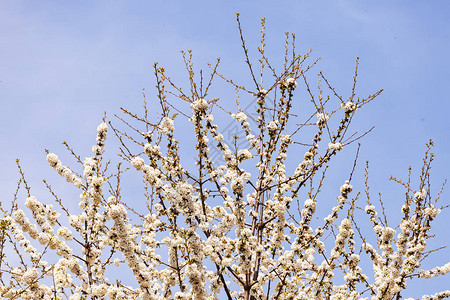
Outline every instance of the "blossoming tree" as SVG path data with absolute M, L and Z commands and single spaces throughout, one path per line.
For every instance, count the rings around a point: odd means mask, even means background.
M 352 196 L 352 170 L 336 195 L 338 200 L 324 219 L 314 219 L 326 170 L 335 155 L 362 136 L 350 133 L 353 117 L 382 90 L 363 98 L 355 96 L 357 62 L 351 95 L 345 99 L 331 86 L 325 76 L 319 71 L 317 93 L 313 92 L 308 75 L 317 61 L 309 62 L 309 53 L 302 55 L 296 53 L 293 36 L 287 35 L 285 59 L 280 70 L 276 69 L 265 55 L 265 27 L 263 19 L 258 73 L 251 63 L 238 18 L 239 30 L 252 86 L 241 86 L 218 71 L 219 60 L 211 69 L 208 82 L 196 81 L 190 50 L 183 55 L 189 75 L 189 90 L 180 89 L 155 63 L 158 106 L 148 106 L 146 100 L 143 115 L 122 111 L 138 125 L 119 117 L 131 130 L 127 132 L 105 119 L 97 128 L 97 137 L 92 156 L 82 159 L 67 145 L 70 152 L 82 166 L 82 173 L 63 165 L 57 155 L 47 152 L 47 160 L 51 167 L 80 191 L 79 212 L 68 211 L 67 204 L 47 185 L 58 206 L 44 204 L 32 195 L 22 170 L 18 189 L 23 186 L 27 195 L 24 205 L 15 195 L 10 208 L 3 202 L 0 241 L 0 293 L 3 298 L 16 299 L 328 299 L 400 299 L 409 280 L 445 275 L 450 271 L 450 263 L 430 270 L 420 270 L 421 262 L 427 255 L 427 244 L 433 219 L 442 211 L 436 204 L 440 193 L 433 197 L 429 188 L 429 169 L 433 156 L 428 145 L 419 181 L 392 179 L 406 187 L 406 199 L 401 209 L 402 220 L 396 228 L 390 227 L 377 215 L 377 209 L 370 197 L 366 170 L 366 201 L 359 199 L 359 193 Z M 121 143 L 119 157 L 143 175 L 145 211 L 128 207 L 126 196 L 121 194 L 121 178 L 130 172 L 118 165 L 117 172 L 109 172 L 104 147 L 109 129 Z M 192 124 L 196 155 L 194 169 L 182 159 L 181 150 L 185 146 L 176 137 L 177 124 L 187 120 Z M 229 83 L 237 92 L 236 106 L 223 107 L 220 100 L 209 96 L 210 88 L 216 77 Z M 242 134 L 228 141 L 212 115 L 217 108 L 229 114 Z M 311 115 L 294 115 L 300 84 L 304 86 L 313 108 Z M 365 237 L 354 217 L 357 212 L 363 214 L 373 230 L 373 238 Z M 239 95 L 254 98 L 255 113 L 248 113 L 240 106 Z M 134 277 L 134 285 L 123 285 L 117 271 L 129 269 Z M 448 289 L 422 299 L 441 299 L 450 296 Z M 190 105 L 190 111 L 181 109 L 172 99 L 178 99 Z M 212 150 L 220 152 L 220 162 L 212 160 Z M 270 81 L 264 76 L 268 70 Z

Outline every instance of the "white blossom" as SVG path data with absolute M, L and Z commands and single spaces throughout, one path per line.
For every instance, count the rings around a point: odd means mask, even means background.
M 268 132 L 273 132 L 277 130 L 278 126 L 277 121 L 272 121 L 267 124 L 267 129 L 270 131 Z
M 164 117 L 161 122 L 160 129 L 161 127 L 161 133 L 165 135 L 169 134 L 169 133 L 173 132 L 174 128 L 174 122 L 171 118 L 167 117 Z
M 332 150 L 336 150 L 337 151 L 342 150 L 343 146 L 342 144 L 338 142 L 339 143 L 331 143 L 331 141 L 328 145 L 328 149 Z
M 205 99 L 201 98 L 198 98 L 198 99 L 192 102 L 191 104 L 191 108 L 195 111 L 203 111 L 207 109 L 208 107 L 208 103 Z
M 251 158 L 253 157 L 249 150 L 247 149 L 242 149 L 238 151 L 238 153 L 237 157 L 242 160 L 246 160 Z
M 324 113 L 318 113 L 316 114 L 317 120 L 317 125 L 320 127 L 325 125 L 325 124 L 328 120 L 329 119 L 329 115 Z
M 131 161 L 132 166 L 138 170 L 141 170 L 145 164 L 143 159 L 139 157 L 134 157 Z
M 418 200 L 424 200 L 426 197 L 427 192 L 425 191 L 427 190 L 423 189 L 422 190 L 415 193 L 414 197 Z
M 349 101 L 345 103 L 342 103 L 342 107 L 346 113 L 354 112 L 355 111 L 357 107 L 355 103 L 351 101 Z
M 234 114 L 231 116 L 239 122 L 243 123 L 247 121 L 247 115 L 245 113 L 241 112 L 240 112 L 236 114 Z
M 287 88 L 288 87 L 289 87 L 293 89 L 295 89 L 299 86 L 298 85 L 295 79 L 291 77 L 292 78 L 288 78 L 286 81 Z

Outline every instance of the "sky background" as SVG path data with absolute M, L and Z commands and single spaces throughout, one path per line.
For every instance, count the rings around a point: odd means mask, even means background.
M 45 159 L 44 148 L 66 158 L 61 141 L 66 140 L 79 151 L 81 156 L 88 156 L 104 111 L 111 117 L 123 106 L 139 111 L 142 104 L 141 92 L 145 87 L 149 100 L 154 96 L 153 62 L 158 61 L 174 79 L 182 81 L 186 78 L 180 50 L 193 49 L 195 65 L 207 71 L 207 62 L 214 63 L 217 56 L 222 58 L 221 72 L 235 78 L 248 80 L 234 14 L 239 12 L 250 52 L 255 54 L 259 39 L 259 18 L 266 17 L 268 52 L 275 61 L 282 59 L 284 32 L 296 33 L 297 49 L 304 53 L 312 48 L 312 58 L 322 57 L 316 71 L 322 70 L 340 93 L 349 97 L 355 59 L 360 57 L 358 94 L 363 97 L 384 87 L 382 95 L 364 109 L 356 123 L 360 132 L 376 126 L 362 141 L 360 161 L 370 160 L 372 192 L 382 192 L 388 209 L 400 209 L 404 192 L 388 179 L 390 175 L 405 178 L 409 164 L 418 171 L 427 140 L 434 139 L 436 159 L 432 171 L 432 191 L 436 193 L 444 179 L 449 177 L 450 157 L 450 126 L 448 122 L 450 74 L 450 3 L 446 1 L 285 1 L 280 3 L 269 1 L 0 1 L 0 178 L 1 202 L 9 202 L 15 190 L 18 177 L 15 159 L 19 159 L 36 194 L 43 194 L 42 179 L 47 178 L 59 183 Z M 408 286 L 408 296 L 418 297 L 421 293 L 434 293 L 450 287 L 449 276 L 429 281 L 418 280 Z M 444 211 L 435 225 L 436 238 L 431 247 L 450 245 L 449 211 Z M 432 256 L 425 267 L 447 264 L 450 251 L 446 249 Z M 450 204 L 450 194 L 448 189 L 443 193 L 441 204 Z

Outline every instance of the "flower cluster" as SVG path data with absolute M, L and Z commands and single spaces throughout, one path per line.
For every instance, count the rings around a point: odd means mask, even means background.
M 347 101 L 349 102 L 342 103 L 341 106 L 344 109 L 345 113 L 349 113 L 354 112 L 357 108 L 357 104 L 351 101 Z
M 208 103 L 205 99 L 201 98 L 198 98 L 198 99 L 192 102 L 191 107 L 194 111 L 205 111 L 208 107 Z
M 293 90 L 297 88 L 298 86 L 297 81 L 295 80 L 296 79 L 291 77 L 289 78 L 284 82 L 282 82 L 282 89 L 283 87 L 285 88 Z
M 66 181 L 71 183 L 76 187 L 80 187 L 82 183 L 81 179 L 79 178 L 74 174 L 73 173 L 71 169 L 65 166 L 63 166 L 57 155 L 53 153 L 49 153 L 48 155 L 47 153 L 47 160 L 50 166 L 54 168 L 61 176 L 65 177 Z
M 327 122 L 329 118 L 329 115 L 324 113 L 318 113 L 317 115 L 316 113 L 317 120 L 316 124 L 317 124 L 319 128 L 323 128 Z
M 167 117 L 164 117 L 161 122 L 160 127 L 160 132 L 165 135 L 167 135 L 172 132 L 173 132 L 174 128 L 174 122 L 171 118 Z
M 342 144 L 338 142 L 336 143 L 331 143 L 331 141 L 328 145 L 328 149 L 336 151 L 338 151 L 342 150 L 343 146 Z

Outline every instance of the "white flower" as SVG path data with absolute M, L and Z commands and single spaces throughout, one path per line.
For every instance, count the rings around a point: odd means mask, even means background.
M 429 216 L 434 219 L 441 211 L 440 209 L 436 209 L 432 203 L 431 206 L 432 207 L 428 207 L 424 210 L 424 214 Z
M 247 119 L 247 115 L 245 113 L 241 112 L 239 112 L 239 113 L 235 115 L 236 114 L 232 114 L 232 117 L 237 120 L 237 121 L 242 123 L 246 122 Z
M 418 200 L 424 200 L 426 197 L 427 191 L 424 189 L 421 190 L 423 191 L 419 191 L 414 194 L 414 197 Z
M 297 88 L 298 86 L 298 85 L 295 79 L 291 77 L 292 78 L 287 79 L 286 82 L 287 87 L 289 87 L 293 89 Z
M 32 268 L 31 268 L 24 273 L 21 279 L 22 283 L 25 285 L 31 285 L 37 281 L 38 277 L 38 273 L 36 269 Z
M 345 195 L 351 192 L 353 188 L 353 186 L 349 184 L 349 182 L 347 179 L 343 185 L 342 185 L 340 189 L 340 193 L 343 195 Z
M 110 208 L 109 213 L 112 219 L 117 219 L 121 217 L 125 218 L 127 214 L 127 212 L 124 206 L 120 204 L 118 205 L 112 205 Z
M 325 125 L 325 124 L 328 120 L 329 119 L 329 115 L 327 114 L 321 113 L 317 113 L 319 114 L 316 114 L 317 119 L 317 123 L 315 123 L 319 126 L 321 126 Z
M 72 227 L 76 228 L 80 228 L 82 224 L 82 222 L 78 217 L 77 215 L 70 215 L 69 218 L 69 222 Z
M 160 127 L 161 133 L 166 135 L 170 133 L 171 132 L 173 132 L 174 128 L 174 122 L 171 118 L 167 117 L 164 117 L 161 122 Z
M 31 196 L 27 198 L 25 202 L 25 206 L 29 208 L 29 209 L 33 211 L 37 210 L 38 206 L 39 207 L 43 205 L 33 196 Z
M 107 128 L 108 128 L 106 123 L 101 123 L 97 128 L 98 135 L 99 134 L 103 134 L 107 132 Z
M 142 132 L 143 137 L 148 139 L 152 137 L 152 133 L 149 131 L 147 132 Z
M 219 133 L 220 134 L 218 134 L 214 136 L 214 140 L 220 143 L 224 141 L 224 139 L 223 135 Z
M 357 265 L 360 261 L 360 256 L 357 254 L 351 254 L 350 258 L 348 259 L 355 265 Z
M 337 151 L 342 150 L 343 146 L 342 144 L 338 142 L 339 143 L 331 143 L 331 141 L 328 145 L 328 149 L 332 150 L 336 150 Z
M 247 172 L 244 172 L 242 175 L 243 180 L 247 181 L 250 180 L 251 176 L 251 174 Z
M 142 169 L 145 164 L 143 159 L 139 157 L 134 157 L 131 161 L 132 166 L 138 170 L 138 171 Z
M 285 135 L 281 134 L 280 136 L 280 140 L 285 143 L 289 143 L 290 141 L 290 137 L 292 136 L 288 135 Z
M 308 151 L 309 152 L 305 152 L 304 157 L 305 161 L 308 161 L 312 159 L 313 155 L 313 153 Z
M 58 165 L 59 161 L 58 157 L 57 155 L 53 153 L 48 153 L 46 157 L 48 162 L 50 166 L 55 167 Z
M 349 101 L 345 103 L 340 104 L 342 105 L 341 106 L 344 110 L 347 114 L 347 112 L 349 113 L 355 111 L 357 107 L 356 108 L 356 104 L 350 101 Z
M 192 102 L 191 104 L 191 108 L 195 111 L 199 111 L 206 110 L 208 108 L 208 104 L 206 100 L 202 98 L 198 98 L 198 99 Z
M 67 240 L 71 240 L 73 239 L 72 232 L 66 227 L 63 226 L 59 228 L 57 232 L 58 235 L 65 238 Z
M 159 212 L 163 210 L 164 209 L 162 205 L 160 203 L 156 203 L 154 207 L 157 212 Z
M 340 229 L 343 229 L 345 231 L 351 229 L 352 225 L 352 223 L 350 219 L 346 218 L 342 220 L 340 227 Z
M 233 155 L 231 151 L 232 150 L 226 149 L 227 150 L 223 151 L 223 156 L 226 162 L 227 160 L 227 162 L 230 161 L 232 158 L 233 160 Z
M 115 266 L 119 266 L 121 261 L 119 258 L 115 258 L 114 261 L 113 260 Z
M 272 121 L 267 124 L 267 128 L 268 130 L 273 132 L 274 131 L 278 128 L 277 123 L 276 121 Z
M 366 205 L 365 210 L 365 212 L 369 214 L 374 213 L 375 213 L 375 206 L 373 205 Z
M 150 143 L 146 143 L 144 147 L 144 151 L 148 156 L 159 155 L 160 155 L 160 146 L 156 145 L 151 145 Z
M 249 215 L 249 216 L 253 218 L 257 218 L 258 216 L 258 212 L 254 210 L 250 210 Z
M 103 181 L 103 177 L 99 176 L 95 176 L 97 177 L 93 177 L 92 180 L 92 185 L 96 187 L 100 187 L 103 183 L 104 179 Z
M 96 296 L 100 296 L 100 297 L 105 295 L 107 291 L 107 286 L 105 284 L 101 284 L 99 285 L 93 285 L 92 288 L 92 294 Z
M 394 236 L 396 232 L 395 229 L 388 227 L 386 227 L 382 229 L 382 241 L 390 241 Z
M 209 122 L 213 122 L 214 118 L 212 114 L 207 114 L 209 115 L 206 115 L 205 119 Z
M 229 266 L 232 264 L 232 258 L 228 257 L 222 259 L 222 263 L 223 265 L 228 267 Z
M 50 234 L 41 232 L 40 234 L 39 232 L 38 239 L 39 243 L 43 245 L 48 244 L 48 243 L 50 240 L 51 236 Z
M 312 208 L 310 209 L 314 210 L 316 206 L 316 203 L 311 199 L 307 199 L 304 204 L 305 208 Z
M 249 150 L 247 149 L 242 149 L 238 151 L 238 156 L 237 154 L 238 159 L 245 160 L 249 159 L 253 157 Z
M 232 179 L 231 183 L 231 187 L 234 192 L 239 193 L 243 191 L 243 180 L 241 178 L 237 177 L 236 177 Z
M 17 210 L 13 213 L 13 218 L 15 222 L 20 223 L 21 223 L 21 222 L 25 216 L 24 212 L 22 211 L 24 210 L 19 209 Z

